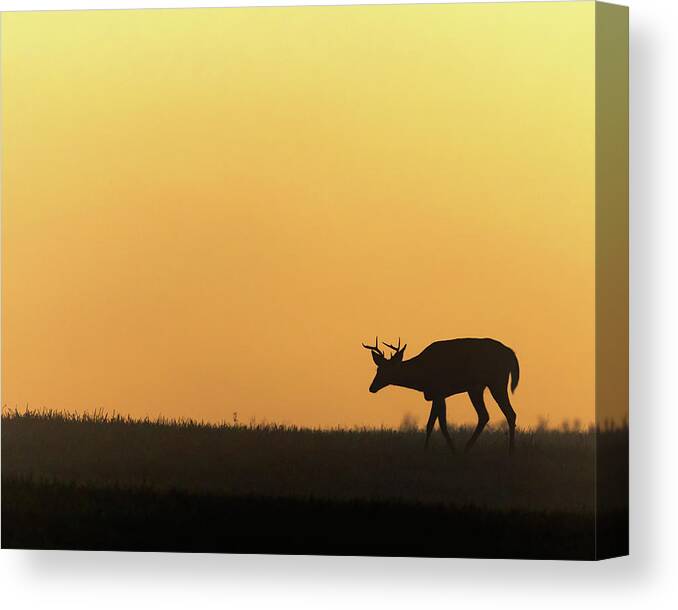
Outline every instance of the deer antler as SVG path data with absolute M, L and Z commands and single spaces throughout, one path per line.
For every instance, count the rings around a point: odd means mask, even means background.
M 400 338 L 399 336 L 398 342 L 398 346 L 396 347 L 392 345 L 385 342 L 383 342 L 384 345 L 388 347 L 395 352 L 396 352 L 400 351 L 401 343 Z
M 384 356 L 384 353 L 378 347 L 378 335 L 375 339 L 375 346 L 371 346 L 363 344 L 361 345 L 365 348 L 377 353 L 382 356 Z

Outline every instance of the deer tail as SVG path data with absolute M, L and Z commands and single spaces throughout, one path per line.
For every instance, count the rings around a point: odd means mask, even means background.
M 511 392 L 513 393 L 518 385 L 520 373 L 519 364 L 516 354 L 511 350 L 510 362 L 511 388 Z

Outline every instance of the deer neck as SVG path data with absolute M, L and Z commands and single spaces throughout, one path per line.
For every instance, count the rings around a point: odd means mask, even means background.
M 399 387 L 403 387 L 419 391 L 423 391 L 423 384 L 415 367 L 411 366 L 411 361 L 405 361 L 400 366 L 391 384 Z

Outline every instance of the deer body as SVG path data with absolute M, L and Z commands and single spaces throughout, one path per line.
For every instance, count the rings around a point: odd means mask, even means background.
M 378 368 L 374 379 L 369 389 L 373 394 L 390 384 L 423 392 L 425 400 L 432 402 L 426 433 L 426 446 L 436 421 L 449 446 L 453 449 L 446 422 L 446 397 L 467 392 L 478 416 L 478 424 L 466 446 L 466 451 L 471 448 L 489 420 L 483 397 L 484 391 L 487 387 L 508 421 L 509 430 L 509 451 L 513 451 L 516 416 L 509 399 L 507 387 L 510 379 L 512 392 L 516 388 L 519 378 L 519 364 L 514 351 L 494 339 L 464 338 L 434 342 L 416 356 L 408 360 L 402 359 L 406 346 L 402 348 L 383 343 L 395 352 L 389 360 L 378 347 L 378 338 L 374 347 L 363 346 L 371 350 L 373 359 Z

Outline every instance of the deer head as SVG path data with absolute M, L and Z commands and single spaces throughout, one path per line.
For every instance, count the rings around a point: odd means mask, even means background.
M 384 342 L 384 345 L 393 351 L 393 353 L 390 358 L 386 358 L 385 354 L 378 346 L 378 337 L 376 337 L 374 346 L 362 344 L 364 348 L 370 350 L 373 359 L 377 367 L 377 372 L 369 388 L 370 393 L 375 393 L 381 389 L 393 383 L 398 374 L 407 344 L 401 348 L 399 338 L 397 347 Z

